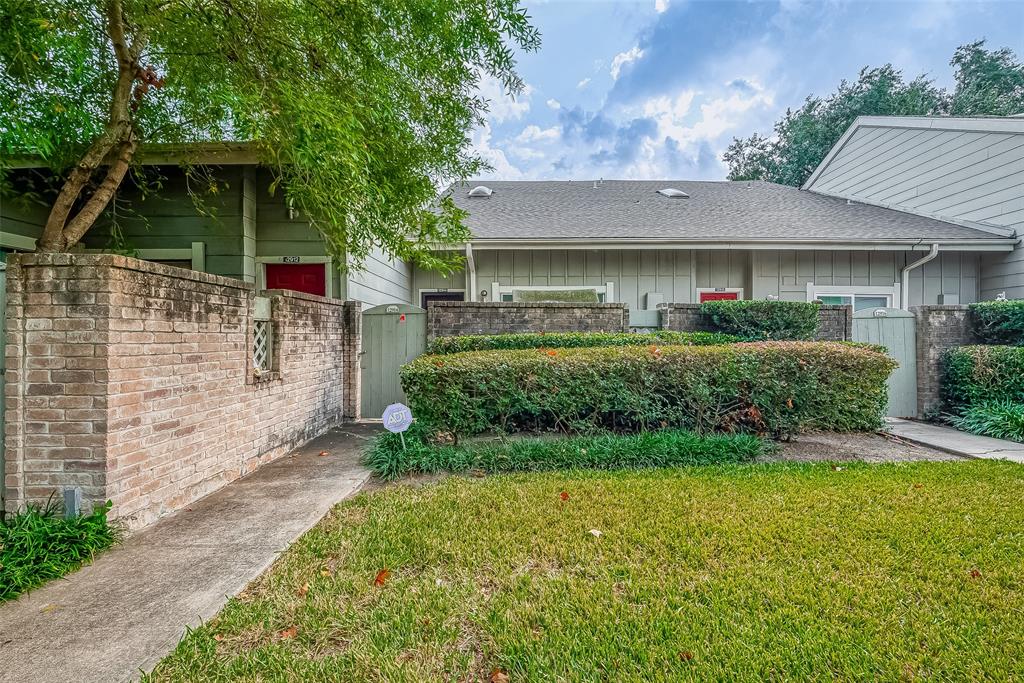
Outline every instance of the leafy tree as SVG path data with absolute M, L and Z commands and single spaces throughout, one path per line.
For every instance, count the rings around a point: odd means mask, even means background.
M 824 98 L 809 96 L 798 110 L 788 110 L 774 126 L 774 135 L 769 138 L 756 133 L 748 138 L 735 138 L 723 156 L 730 169 L 728 177 L 732 180 L 760 179 L 795 186 L 803 183 L 858 116 L 871 115 L 1007 115 L 1024 111 L 1024 68 L 1009 49 L 990 51 L 984 49 L 984 40 L 958 47 L 951 63 L 955 70 L 956 85 L 953 94 L 939 88 L 923 76 L 905 83 L 902 73 L 891 65 L 861 71 L 856 82 L 842 81 L 835 92 Z
M 485 163 L 470 151 L 468 131 L 480 121 L 488 103 L 476 93 L 481 77 L 496 78 L 514 95 L 523 85 L 514 68 L 514 48 L 533 50 L 540 37 L 517 0 L 7 0 L 0 4 L 0 158 L 37 154 L 58 174 L 59 188 L 38 246 L 41 251 L 64 251 L 80 240 L 106 206 L 136 161 L 140 144 L 232 140 L 251 141 L 291 201 L 322 232 L 330 249 L 359 263 L 374 246 L 432 268 L 451 264 L 427 250 L 428 244 L 460 242 L 468 236 L 452 203 L 431 212 L 438 184 L 475 174 Z

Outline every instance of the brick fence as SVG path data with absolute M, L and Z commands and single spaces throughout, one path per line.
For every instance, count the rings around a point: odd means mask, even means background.
M 918 381 L 917 400 L 919 417 L 925 417 L 941 408 L 942 356 L 951 347 L 979 343 L 972 330 L 970 313 L 968 305 L 927 305 L 910 308 L 917 315 L 916 326 L 917 368 Z
M 536 332 L 628 332 L 628 306 L 623 303 L 531 303 L 509 302 L 431 302 L 427 312 L 427 325 L 428 339 L 447 336 Z
M 5 507 L 12 511 L 29 502 L 41 502 L 65 488 L 80 487 L 87 505 L 112 500 L 114 516 L 134 529 L 179 508 L 280 456 L 345 419 L 358 416 L 360 304 L 283 291 L 269 292 L 274 343 L 271 371 L 257 374 L 252 363 L 255 289 L 240 281 L 112 255 L 15 255 L 8 263 Z
M 670 303 L 659 305 L 661 328 L 675 331 L 716 331 L 708 317 L 700 312 L 700 303 Z M 818 340 L 843 341 L 852 339 L 853 310 L 849 305 L 820 305 L 819 310 L 819 325 Z

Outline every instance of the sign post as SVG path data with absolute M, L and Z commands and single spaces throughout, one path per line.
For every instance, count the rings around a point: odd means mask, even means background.
M 387 406 L 382 415 L 382 421 L 385 428 L 392 433 L 398 433 L 404 450 L 406 449 L 403 432 L 407 430 L 413 422 L 413 417 L 410 409 L 402 403 L 394 403 Z

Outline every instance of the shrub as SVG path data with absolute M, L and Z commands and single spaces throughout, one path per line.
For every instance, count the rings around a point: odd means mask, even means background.
M 950 419 L 951 424 L 958 429 L 976 434 L 1015 441 L 1024 443 L 1024 403 L 1002 400 L 1000 401 L 988 401 L 968 407 L 961 414 Z
M 115 530 L 108 525 L 107 518 L 109 504 L 95 509 L 91 514 L 68 518 L 63 517 L 60 507 L 52 502 L 43 507 L 31 506 L 24 511 L 9 517 L 0 524 L 0 602 L 12 599 L 21 593 L 73 571 L 115 542 L 117 537 Z
M 943 398 L 947 408 L 954 412 L 980 403 L 1007 401 L 1024 403 L 1024 347 L 1008 346 L 962 346 L 949 349 L 943 357 L 944 371 L 942 385 Z
M 819 313 L 817 304 L 805 302 L 744 300 L 707 301 L 701 305 L 701 312 L 708 316 L 717 328 L 723 332 L 736 335 L 749 340 L 811 340 L 815 338 L 819 327 Z
M 993 301 L 971 304 L 970 309 L 972 316 L 973 329 L 980 341 L 989 344 L 1001 344 L 1024 346 L 1024 300 Z
M 599 303 L 599 298 L 595 289 L 544 290 L 525 290 L 514 290 L 515 300 L 525 302 Z
M 662 344 L 667 345 L 706 345 L 735 343 L 742 339 L 728 334 L 709 332 L 681 332 L 659 331 L 648 334 L 638 333 L 593 333 L 579 332 L 557 333 L 532 333 L 489 335 L 474 335 L 435 338 L 429 345 L 429 354 L 446 354 L 469 351 L 616 346 Z
M 873 350 L 829 342 L 764 342 L 713 346 L 617 347 L 476 352 L 439 356 L 422 356 L 401 369 L 401 382 L 415 416 L 434 427 L 461 436 L 494 429 L 505 432 L 554 430 L 567 432 L 634 431 L 671 427 L 706 433 L 713 431 L 749 431 L 783 437 L 808 428 L 846 431 L 878 428 L 887 399 L 886 380 L 896 362 Z
M 386 433 L 376 438 L 364 461 L 375 474 L 386 479 L 393 479 L 409 473 L 460 472 L 475 470 L 491 473 L 583 468 L 599 469 L 646 468 L 748 462 L 769 449 L 767 443 L 754 436 L 743 434 L 703 436 L 680 430 L 666 430 L 630 435 L 607 434 L 558 438 L 529 438 L 468 446 L 430 445 L 421 433 L 407 434 L 405 449 L 396 435 Z

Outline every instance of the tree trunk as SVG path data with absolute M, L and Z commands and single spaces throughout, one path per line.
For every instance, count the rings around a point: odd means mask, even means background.
M 37 245 L 38 252 L 63 252 L 74 246 L 92 226 L 110 201 L 127 172 L 137 147 L 133 126 L 131 104 L 133 85 L 140 68 L 139 59 L 145 43 L 145 35 L 138 35 L 129 47 L 126 40 L 122 13 L 121 0 L 106 0 L 107 31 L 118 65 L 118 78 L 113 89 L 110 111 L 104 131 L 90 146 L 68 176 L 52 208 Z M 109 168 L 103 181 L 75 216 L 69 220 L 72 211 L 95 172 L 105 163 L 109 163 Z

